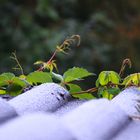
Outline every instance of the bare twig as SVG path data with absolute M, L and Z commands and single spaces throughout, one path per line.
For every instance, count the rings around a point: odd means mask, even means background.
M 95 92 L 99 89 L 95 87 L 84 91 L 83 91 L 72 93 L 71 94 L 71 95 L 75 95 L 79 94 L 90 93 L 88 94 L 93 93 Z
M 22 67 L 17 57 L 16 52 L 13 52 L 11 57 L 10 58 L 14 60 L 17 64 L 18 65 L 14 68 L 12 69 L 16 70 L 20 70 L 22 75 L 24 75 L 24 72 Z

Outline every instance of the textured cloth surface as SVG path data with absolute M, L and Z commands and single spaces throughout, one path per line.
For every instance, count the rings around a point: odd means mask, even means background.
M 72 99 L 68 92 L 62 87 L 56 84 L 53 83 L 43 84 L 32 89 L 8 101 L 6 101 L 0 98 L 0 139 L 3 140 L 140 140 L 140 134 L 139 132 L 140 128 L 140 123 L 139 119 L 135 120 L 130 116 L 139 115 L 140 110 L 137 108 L 139 103 L 138 100 L 140 100 L 140 91 L 136 88 L 132 87 L 125 90 L 118 95 L 111 101 L 104 99 L 82 100 Z

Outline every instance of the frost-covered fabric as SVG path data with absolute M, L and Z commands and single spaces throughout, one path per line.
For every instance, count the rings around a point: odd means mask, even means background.
M 136 89 L 138 88 L 133 87 L 131 88 L 129 88 L 123 91 L 112 100 L 112 102 L 120 106 L 127 114 L 131 116 L 136 114 L 140 115 L 140 111 L 139 113 L 137 109 L 138 105 L 139 104 L 140 104 L 140 90 Z M 138 101 L 139 99 L 139 102 Z
M 14 107 L 18 114 L 22 115 L 22 114 L 34 112 L 41 111 L 52 112 L 54 111 L 62 105 L 66 103 L 69 96 L 68 90 L 67 92 L 63 87 L 62 87 L 57 84 L 51 83 L 47 83 L 36 87 L 28 91 L 23 94 L 20 95 L 9 101 L 9 104 Z
M 9 119 L 17 116 L 17 114 L 14 108 L 11 106 L 4 100 L 0 98 L 0 123 L 2 123 L 6 121 L 6 120 L 10 120 Z
M 23 116 L 11 121 L 7 124 L 3 125 L 5 126 L 0 127 L 0 139 L 3 140 L 74 140 L 74 139 L 72 135 L 67 129 L 56 117 L 42 113 L 32 114 Z
M 31 90 L 21 95 L 20 95 L 9 101 L 7 101 L 0 99 L 0 120 L 5 123 L 0 123 L 0 140 L 63 140 L 140 140 L 140 134 L 139 132 L 140 128 L 140 121 L 131 118 L 136 112 L 139 116 L 136 106 L 139 102 L 138 103 L 140 92 L 135 88 L 129 88 L 125 90 L 118 95 L 111 101 L 104 99 L 82 100 L 75 99 L 71 98 L 68 92 L 62 87 L 58 85 L 53 83 L 43 84 L 34 88 Z M 15 117 L 10 117 L 16 115 L 16 110 L 20 116 Z M 3 118 L 7 118 L 4 121 Z M 10 120 L 9 118 L 14 118 Z

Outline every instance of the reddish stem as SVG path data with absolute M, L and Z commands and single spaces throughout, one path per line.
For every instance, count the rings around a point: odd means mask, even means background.
M 57 52 L 57 48 L 51 57 L 46 63 L 48 64 L 52 61 L 56 54 Z M 43 71 L 44 69 L 44 67 L 42 66 L 36 71 Z
M 97 91 L 99 89 L 95 87 L 84 91 L 83 91 L 72 93 L 72 95 L 81 94 L 88 93 L 92 93 Z
M 50 63 L 53 59 L 55 56 L 57 52 L 57 48 L 51 57 L 47 62 L 48 63 Z
M 122 77 L 126 68 L 127 64 L 128 65 L 130 69 L 131 67 L 132 63 L 131 65 L 131 61 L 128 57 L 127 59 L 124 59 L 122 63 L 121 68 L 119 73 L 120 77 Z
M 42 67 L 41 67 L 36 71 L 43 71 L 44 69 L 43 65 Z

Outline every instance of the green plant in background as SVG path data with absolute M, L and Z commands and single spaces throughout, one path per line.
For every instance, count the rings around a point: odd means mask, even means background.
M 140 65 L 139 61 L 140 57 L 139 53 L 140 49 L 140 20 L 139 16 L 140 10 L 140 0 L 119 0 L 115 1 L 105 0 L 107 1 L 99 0 L 60 0 L 62 1 L 54 0 L 34 0 L 36 1 L 28 0 L 21 1 L 17 0 L 0 0 L 0 28 L 1 32 L 0 37 L 0 66 L 0 72 L 11 71 L 12 64 L 9 58 L 10 53 L 16 50 L 21 63 L 24 65 L 24 73 L 28 73 L 33 70 L 32 64 L 39 59 L 44 60 L 50 56 L 54 50 L 57 43 L 62 41 L 64 37 L 73 34 L 77 33 L 81 35 L 82 40 L 80 49 L 76 48 L 72 50 L 71 54 L 66 58 L 61 54 L 57 56 L 57 64 L 60 66 L 59 71 L 60 73 L 64 73 L 63 69 L 68 69 L 66 68 L 72 67 L 73 64 L 81 67 L 85 67 L 89 70 L 98 73 L 104 69 L 112 69 L 118 72 L 118 68 L 122 59 L 129 57 L 135 62 L 132 67 L 131 71 L 139 71 Z M 89 81 L 84 88 L 88 88 L 91 84 Z M 91 56 L 91 58 L 87 60 L 87 56 Z
M 54 60 L 54 56 L 55 57 L 57 53 L 62 53 L 67 54 L 67 51 L 71 49 L 69 48 L 71 44 L 73 44 L 76 40 L 77 42 L 77 46 L 81 45 L 80 44 L 80 36 L 78 35 L 74 35 L 64 41 L 61 45 L 57 46 L 53 54 L 50 59 L 46 62 L 40 61 L 38 61 L 33 64 L 37 65 L 41 65 L 41 66 L 38 70 L 38 71 L 42 71 L 46 69 L 50 70 L 51 73 L 55 67 L 56 71 L 57 69 L 56 60 Z
M 80 44 L 80 36 L 78 35 L 74 35 L 70 37 L 63 41 L 63 43 L 57 46 L 54 52 L 48 61 L 38 61 L 33 64 L 38 65 L 40 66 L 37 70 L 26 75 L 25 76 L 24 71 L 16 55 L 16 53 L 12 53 L 12 54 L 11 58 L 15 61 L 17 65 L 17 66 L 13 69 L 18 70 L 22 73 L 18 76 L 12 73 L 2 73 L 0 76 L 0 94 L 8 94 L 12 96 L 16 96 L 24 92 L 24 89 L 28 88 L 30 86 L 34 86 L 39 85 L 43 83 L 55 82 L 67 89 L 74 98 L 84 99 L 103 98 L 111 99 L 117 95 L 118 94 L 124 89 L 130 86 L 134 86 L 139 87 L 140 85 L 140 73 L 136 73 L 128 75 L 128 76 L 123 78 L 126 66 L 128 65 L 131 69 L 131 63 L 130 59 L 125 59 L 122 64 L 120 71 L 118 73 L 114 71 L 101 71 L 95 83 L 94 81 L 92 82 L 96 84 L 95 85 L 95 87 L 90 88 L 84 91 L 80 85 L 83 81 L 85 77 L 94 76 L 95 76 L 95 74 L 87 71 L 86 69 L 78 67 L 74 67 L 69 69 L 65 71 L 63 75 L 58 74 L 58 67 L 56 61 L 56 57 L 58 53 L 68 54 L 68 51 L 71 50 L 71 45 L 75 44 L 73 45 L 79 46 Z

